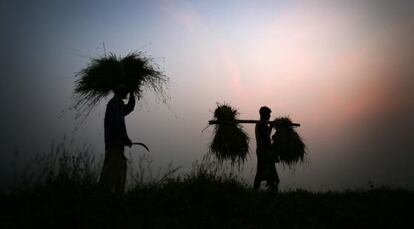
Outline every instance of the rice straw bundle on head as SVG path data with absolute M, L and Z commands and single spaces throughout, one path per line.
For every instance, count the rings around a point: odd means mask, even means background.
M 210 150 L 217 158 L 221 163 L 225 160 L 229 160 L 232 164 L 237 163 L 240 165 L 242 163 L 246 160 L 249 150 L 249 138 L 246 132 L 240 124 L 236 122 L 238 114 L 237 110 L 225 104 L 218 105 L 214 113 L 214 117 L 219 122 L 215 126 L 213 139 L 210 145 Z
M 276 131 L 272 138 L 273 142 L 272 143 L 272 147 L 276 154 L 278 154 L 280 161 L 284 164 L 291 166 L 299 162 L 303 162 L 306 152 L 306 147 L 304 143 L 298 133 L 293 129 L 292 122 L 288 117 L 279 117 L 274 120 L 276 127 Z
M 128 91 L 133 92 L 134 96 L 139 100 L 142 96 L 143 90 L 143 86 L 151 89 L 162 98 L 165 103 L 166 99 L 165 89 L 168 82 L 168 79 L 154 62 L 152 59 L 146 56 L 141 52 L 133 52 L 122 58 L 112 54 L 99 58 L 92 59 L 88 66 L 75 75 L 79 78 L 75 82 L 75 101 L 74 108 L 80 112 L 87 110 L 87 115 L 100 101 L 106 97 L 119 85 L 126 85 Z

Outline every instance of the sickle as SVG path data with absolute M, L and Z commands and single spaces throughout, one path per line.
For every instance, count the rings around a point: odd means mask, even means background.
M 135 142 L 131 144 L 134 145 L 139 145 L 143 147 L 149 152 L 150 152 L 149 148 L 143 143 L 139 142 Z

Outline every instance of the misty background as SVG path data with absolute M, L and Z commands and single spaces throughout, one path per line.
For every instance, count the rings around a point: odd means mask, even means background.
M 277 164 L 282 189 L 301 188 L 315 190 L 361 188 L 369 183 L 414 189 L 414 101 L 414 12 L 414 4 L 409 1 L 270 1 L 1 1 L 0 6 L 0 73 L 0 127 L 0 183 L 2 187 L 13 180 L 14 170 L 37 153 L 49 153 L 52 142 L 62 142 L 64 138 L 75 147 L 90 146 L 98 158 L 104 154 L 103 123 L 106 101 L 102 102 L 76 130 L 75 112 L 71 108 L 75 74 L 89 63 L 90 59 L 111 52 L 123 56 L 132 51 L 143 51 L 154 58 L 170 79 L 169 93 L 171 99 L 166 106 L 151 93 L 146 93 L 132 114 L 125 118 L 130 139 L 144 142 L 150 147 L 155 169 L 171 161 L 185 171 L 191 168 L 191 163 L 207 154 L 213 128 L 202 131 L 212 117 L 217 102 L 226 102 L 239 109 L 241 119 L 258 119 L 258 109 L 265 104 L 272 109 L 272 118 L 288 115 L 302 126 L 298 129 L 309 149 L 309 163 L 297 166 L 294 171 Z M 251 156 L 244 166 L 243 176 L 248 183 L 254 178 L 256 162 L 254 134 L 254 125 L 245 125 L 251 139 Z M 137 157 L 145 151 L 132 147 L 130 157 Z

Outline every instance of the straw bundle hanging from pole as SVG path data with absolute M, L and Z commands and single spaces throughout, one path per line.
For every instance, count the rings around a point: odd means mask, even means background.
M 212 141 L 210 145 L 210 150 L 216 157 L 220 162 L 227 160 L 231 161 L 231 163 L 238 163 L 239 165 L 245 161 L 249 152 L 249 138 L 246 132 L 241 125 L 235 122 L 239 113 L 237 110 L 225 104 L 218 105 L 214 112 L 214 116 L 217 122 L 214 129 L 214 135 Z
M 294 164 L 303 162 L 306 154 L 306 147 L 302 139 L 297 132 L 293 129 L 292 122 L 289 117 L 279 117 L 274 120 L 276 132 L 272 137 L 272 147 L 276 155 L 278 155 L 280 162 L 289 166 L 293 166 Z
M 93 58 L 87 67 L 76 74 L 74 97 L 75 101 L 74 108 L 81 113 L 86 110 L 86 115 L 103 99 L 109 95 L 114 88 L 121 84 L 125 85 L 128 91 L 131 91 L 138 100 L 142 98 L 144 87 L 151 89 L 165 101 L 167 99 L 165 91 L 169 79 L 164 74 L 154 62 L 152 58 L 145 56 L 143 52 L 133 52 L 123 57 L 118 57 L 114 54 L 110 54 L 100 58 Z

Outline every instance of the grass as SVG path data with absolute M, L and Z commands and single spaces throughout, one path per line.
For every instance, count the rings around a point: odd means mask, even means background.
M 59 156 L 52 166 L 48 161 L 49 169 L 45 169 L 46 173 L 37 173 L 37 176 L 46 176 L 29 183 L 23 183 L 10 189 L 0 192 L 0 228 L 10 228 L 34 226 L 68 228 L 250 228 L 332 228 L 371 227 L 394 228 L 414 226 L 414 221 L 411 215 L 414 210 L 414 195 L 412 191 L 384 188 L 376 188 L 368 190 L 361 190 L 317 193 L 304 190 L 293 190 L 276 193 L 264 191 L 254 192 L 233 173 L 227 173 L 215 164 L 207 161 L 197 162 L 189 173 L 176 175 L 176 168 L 172 168 L 169 176 L 160 176 L 151 180 L 137 179 L 138 182 L 132 182 L 127 192 L 123 195 L 109 195 L 100 192 L 97 186 L 96 167 L 88 163 L 94 163 L 86 153 L 80 156 L 79 152 L 72 155 L 61 150 Z M 141 169 L 141 174 L 146 170 Z M 139 163 L 138 167 L 144 165 Z

